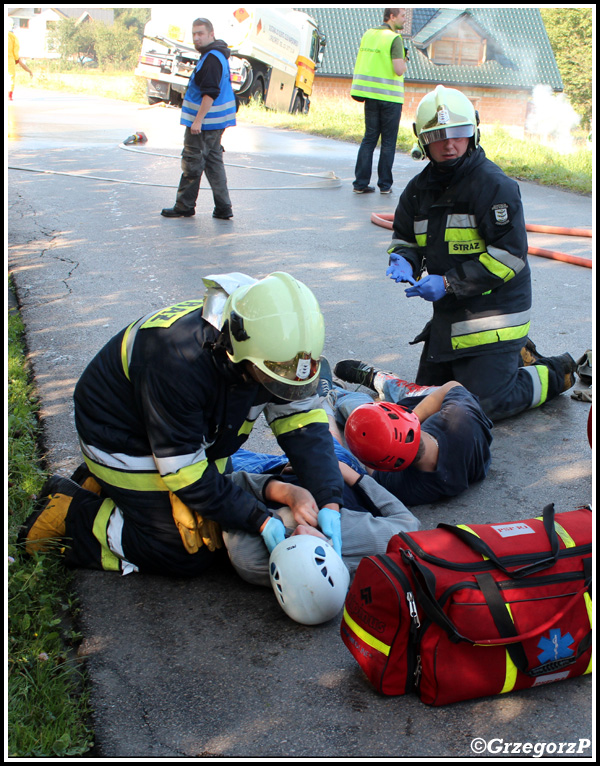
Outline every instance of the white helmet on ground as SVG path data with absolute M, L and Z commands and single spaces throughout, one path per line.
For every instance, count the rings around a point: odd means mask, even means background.
M 306 625 L 315 625 L 328 621 L 338 614 L 344 603 L 350 580 L 349 572 L 341 558 L 327 541 L 310 534 L 293 536 L 278 544 L 271 553 L 269 564 L 270 581 L 277 599 L 282 608 L 291 619 Z

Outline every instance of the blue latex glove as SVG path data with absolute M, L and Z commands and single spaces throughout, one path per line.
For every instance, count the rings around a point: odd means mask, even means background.
M 282 522 L 278 519 L 274 517 L 271 517 L 266 524 L 261 533 L 261 535 L 270 554 L 276 546 L 276 545 L 285 540 L 286 534 L 285 528 Z
M 325 507 L 318 512 L 318 525 L 322 531 L 330 540 L 335 551 L 341 556 L 342 552 L 341 523 L 340 513 L 336 510 Z
M 428 301 L 434 302 L 440 299 L 446 294 L 446 290 L 443 276 L 437 275 L 428 275 L 421 280 L 405 290 L 405 294 L 409 297 L 420 297 Z
M 413 276 L 413 269 L 410 263 L 401 255 L 392 253 L 390 256 L 390 264 L 385 274 L 397 282 L 409 282 L 414 285 L 416 281 Z

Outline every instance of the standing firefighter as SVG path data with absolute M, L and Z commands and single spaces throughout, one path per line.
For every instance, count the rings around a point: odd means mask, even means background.
M 396 281 L 412 283 L 405 291 L 408 297 L 418 297 L 433 303 L 433 317 L 414 342 L 425 342 L 415 382 L 420 385 L 440 385 L 454 379 L 478 396 L 484 410 L 493 421 L 508 417 L 546 402 L 574 384 L 575 361 L 568 353 L 552 357 L 541 357 L 530 340 L 531 278 L 527 257 L 528 245 L 519 185 L 487 158 L 479 143 L 478 116 L 469 99 L 459 90 L 438 86 L 418 106 L 414 128 L 421 152 L 431 160 L 425 169 L 408 183 L 396 209 L 387 275 Z
M 339 512 L 344 487 L 324 410 L 319 408 L 316 390 L 324 338 L 323 319 L 314 295 L 305 285 L 284 272 L 276 272 L 259 281 L 237 274 L 205 278 L 208 289 L 205 300 L 188 300 L 135 321 L 109 341 L 86 368 L 75 389 L 75 421 L 85 462 L 71 479 L 52 477 L 45 493 L 49 496 L 25 524 L 20 537 L 28 552 L 45 548 L 48 537 L 65 539 L 67 565 L 127 572 L 138 571 L 192 577 L 209 567 L 222 545 L 221 529 L 238 529 L 261 534 L 269 551 L 286 536 L 284 526 L 262 503 L 225 474 L 231 470 L 229 458 L 245 441 L 262 412 L 312 500 L 301 497 L 295 507 L 297 521 L 320 527 L 339 550 Z

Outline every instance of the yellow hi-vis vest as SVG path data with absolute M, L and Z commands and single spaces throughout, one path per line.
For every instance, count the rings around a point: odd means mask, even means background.
M 404 103 L 404 77 L 396 75 L 392 64 L 391 53 L 392 44 L 397 38 L 397 34 L 388 29 L 373 28 L 369 30 L 363 35 L 356 61 L 351 91 L 351 95 L 360 99 L 368 98 L 399 103 Z

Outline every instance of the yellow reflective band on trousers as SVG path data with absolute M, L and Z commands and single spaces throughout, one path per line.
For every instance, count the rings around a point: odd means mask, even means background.
M 327 415 L 323 409 L 316 409 L 305 413 L 300 413 L 281 418 L 271 423 L 271 428 L 275 436 L 278 437 L 293 431 L 307 426 L 313 423 L 323 423 L 328 424 L 328 420 Z
M 497 342 L 514 340 L 526 337 L 529 334 L 530 322 L 516 326 L 496 328 L 468 334 L 452 336 L 451 342 L 453 350 L 472 348 Z M 452 325 L 453 331 L 456 325 Z
M 103 570 L 108 571 L 120 571 L 120 560 L 110 549 L 108 545 L 107 534 L 107 529 L 111 515 L 115 507 L 114 501 L 106 499 L 102 504 L 94 520 L 92 531 L 101 548 L 101 565 Z
M 370 634 L 357 624 L 349 615 L 345 607 L 344 606 L 343 619 L 351 630 L 354 632 L 357 637 L 369 646 L 379 652 L 388 657 L 391 649 L 392 648 Z

